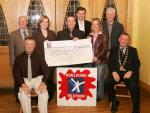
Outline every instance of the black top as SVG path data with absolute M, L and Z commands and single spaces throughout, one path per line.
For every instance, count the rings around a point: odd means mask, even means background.
M 13 75 L 16 82 L 20 87 L 24 82 L 24 79 L 22 78 L 27 78 L 28 76 L 28 54 L 25 52 L 23 52 L 23 53 L 17 56 L 14 63 L 13 70 Z M 38 76 L 43 75 L 43 77 L 42 81 L 46 83 L 49 71 L 48 67 L 44 58 L 39 55 L 37 51 L 35 51 L 31 54 L 30 58 L 31 56 L 31 60 L 32 74 L 32 78 L 34 78 Z
M 57 40 L 72 40 L 72 39 L 69 34 L 70 34 L 70 31 L 67 29 L 62 30 L 64 31 L 59 31 L 57 35 Z M 86 38 L 84 32 L 80 30 L 76 29 L 75 28 L 72 32 L 73 37 L 79 37 L 77 38 L 82 39 Z

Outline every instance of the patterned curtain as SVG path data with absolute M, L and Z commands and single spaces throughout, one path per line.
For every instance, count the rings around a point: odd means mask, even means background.
M 41 0 L 31 0 L 29 5 L 28 12 L 27 14 L 29 19 L 28 22 L 28 27 L 31 29 L 36 30 L 38 27 L 37 23 L 39 18 L 44 15 L 45 15 L 44 7 L 43 6 Z
M 0 3 L 0 46 L 7 46 L 8 44 L 9 35 L 7 25 L 4 14 Z

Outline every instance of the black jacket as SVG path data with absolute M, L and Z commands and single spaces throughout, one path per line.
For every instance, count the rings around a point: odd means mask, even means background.
M 124 69 L 127 71 L 125 72 L 130 71 L 131 71 L 134 73 L 132 74 L 139 75 L 139 72 L 140 62 L 136 48 L 135 48 L 128 46 L 128 55 L 126 63 L 125 62 Z M 110 55 L 108 61 L 108 65 L 110 73 L 111 75 L 112 73 L 113 72 L 118 72 L 119 74 L 120 70 L 119 71 L 120 66 L 118 58 L 118 51 L 119 47 L 114 47 L 116 48 L 112 48 L 110 51 Z

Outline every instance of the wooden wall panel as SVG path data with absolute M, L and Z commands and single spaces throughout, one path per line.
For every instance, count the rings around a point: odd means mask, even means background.
M 1 47 L 0 45 L 0 88 L 9 88 L 13 87 L 13 76 L 12 76 L 10 64 L 8 58 L 9 60 L 9 54 L 8 47 Z

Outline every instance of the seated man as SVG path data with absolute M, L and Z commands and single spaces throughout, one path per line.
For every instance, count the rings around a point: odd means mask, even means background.
M 20 88 L 19 90 L 18 97 L 19 99 L 24 113 L 31 113 L 31 101 L 30 92 L 32 88 L 34 89 L 38 96 L 38 108 L 40 113 L 48 113 L 47 107 L 48 99 L 48 93 L 46 89 L 47 89 L 45 84 L 47 79 L 48 73 L 48 67 L 43 57 L 40 57 L 40 56 L 34 48 L 35 48 L 35 41 L 32 37 L 28 37 L 27 39 L 26 37 L 24 44 L 25 48 L 25 52 L 22 53 L 16 57 L 13 68 L 13 74 L 14 78 L 17 82 L 18 83 Z
M 114 113 L 117 111 L 117 106 L 115 92 L 114 85 L 122 81 L 124 81 L 124 82 L 129 90 L 130 90 L 133 106 L 133 112 L 131 113 L 140 113 L 140 100 L 139 83 L 138 85 L 139 79 L 139 70 L 140 62 L 138 56 L 137 51 L 135 48 L 128 46 L 129 39 L 129 35 L 126 33 L 122 33 L 120 37 L 119 38 L 119 46 L 111 49 L 109 58 L 108 65 L 110 73 L 108 81 L 108 93 L 109 99 L 111 102 L 111 112 Z

